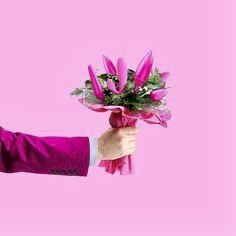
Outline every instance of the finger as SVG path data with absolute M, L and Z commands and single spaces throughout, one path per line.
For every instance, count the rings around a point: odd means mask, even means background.
M 135 143 L 136 142 L 135 138 L 134 140 L 130 140 L 127 142 L 131 143 Z
M 128 142 L 126 145 L 127 150 L 128 149 L 137 147 L 136 146 L 136 143 L 134 142 Z
M 123 127 L 122 129 L 125 134 L 125 135 L 129 135 L 136 134 L 138 131 L 139 130 L 135 127 Z
M 126 135 L 122 138 L 126 141 L 129 141 L 136 140 L 136 135 L 135 134 L 129 134 L 131 135 Z
M 135 151 L 135 148 L 130 148 L 129 147 L 128 152 L 132 152 Z
M 135 152 L 135 149 L 133 148 L 132 149 L 128 149 L 127 152 L 126 156 L 127 155 L 129 155 Z
M 134 135 L 127 135 L 123 137 L 123 140 L 127 142 L 129 141 L 136 140 L 136 135 L 132 134 Z
M 122 143 L 128 146 L 133 145 L 136 143 L 136 138 L 134 137 L 132 138 L 126 138 L 122 140 Z

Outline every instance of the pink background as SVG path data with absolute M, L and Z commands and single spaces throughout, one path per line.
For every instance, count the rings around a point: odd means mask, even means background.
M 37 135 L 91 136 L 97 137 L 109 127 L 108 119 L 109 113 L 96 113 L 85 108 L 68 94 L 75 88 L 81 86 L 88 77 L 87 66 L 91 62 L 100 72 L 104 71 L 101 58 L 103 52 L 115 61 L 120 56 L 124 57 L 129 67 L 135 69 L 146 52 L 152 49 L 155 56 L 155 64 L 163 71 L 168 70 L 171 74 L 169 84 L 172 88 L 169 93 L 169 103 L 173 116 L 168 129 L 139 122 L 139 131 L 135 155 L 136 173 L 128 177 L 106 174 L 102 168 L 92 166 L 86 178 L 23 173 L 9 174 L 0 173 L 1 192 L 0 203 L 0 235 L 150 235 L 231 236 L 235 235 L 235 177 L 236 165 L 233 153 L 233 121 L 235 117 L 233 110 L 233 55 L 235 36 L 233 29 L 233 15 L 234 7 L 231 1 L 224 0 L 180 0 L 110 1 L 44 1 L 0 1 L 0 125 L 8 130 L 25 132 Z

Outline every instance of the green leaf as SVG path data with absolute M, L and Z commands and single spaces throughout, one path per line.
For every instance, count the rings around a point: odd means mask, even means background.
M 108 74 L 104 73 L 105 74 L 100 74 L 98 77 L 102 79 L 107 80 L 108 76 Z
M 92 84 L 90 80 L 86 80 L 85 83 L 85 85 L 87 89 L 91 89 L 92 88 Z

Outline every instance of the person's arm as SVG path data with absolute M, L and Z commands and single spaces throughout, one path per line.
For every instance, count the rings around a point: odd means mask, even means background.
M 8 131 L 0 127 L 0 171 L 5 173 L 24 172 L 28 172 L 42 174 L 76 175 L 79 176 L 87 176 L 90 162 L 90 143 L 88 137 L 56 137 L 52 136 L 44 137 L 39 137 L 32 135 L 19 132 L 14 132 Z
M 135 136 L 138 130 L 134 127 L 110 128 L 98 138 L 80 137 L 54 137 L 56 136 L 41 137 L 19 132 L 13 132 L 6 130 L 0 126 L 0 172 L 10 173 L 21 172 L 27 172 L 43 174 L 74 175 L 83 176 L 87 176 L 89 166 L 95 165 L 98 160 L 114 160 L 126 155 L 133 153 L 135 149 Z

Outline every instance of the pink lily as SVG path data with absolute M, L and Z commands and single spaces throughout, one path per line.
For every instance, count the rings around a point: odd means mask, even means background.
M 169 72 L 164 72 L 160 74 L 161 78 L 164 82 L 169 78 Z
M 92 84 L 92 88 L 96 97 L 101 100 L 104 99 L 104 95 L 102 87 L 94 70 L 92 66 L 93 65 L 89 65 L 88 67 L 90 78 Z
M 166 94 L 167 93 L 165 89 L 157 89 L 159 90 L 155 90 L 150 93 L 150 97 L 152 101 L 158 101 L 162 99 Z
M 124 59 L 120 57 L 117 62 L 117 70 L 119 82 L 119 90 L 116 89 L 116 86 L 112 79 L 108 79 L 107 81 L 107 85 L 110 90 L 115 94 L 121 94 L 123 92 L 124 88 L 127 83 L 127 78 L 128 74 L 127 73 L 127 68 Z
M 135 92 L 137 92 L 140 87 L 148 80 L 148 77 L 150 73 L 152 68 L 153 60 L 152 51 L 149 51 L 144 57 L 140 63 L 135 73 L 134 81 L 135 83 Z
M 107 56 L 103 55 L 103 62 L 105 69 L 108 74 L 115 75 L 117 74 L 116 69 L 113 63 L 112 62 Z

